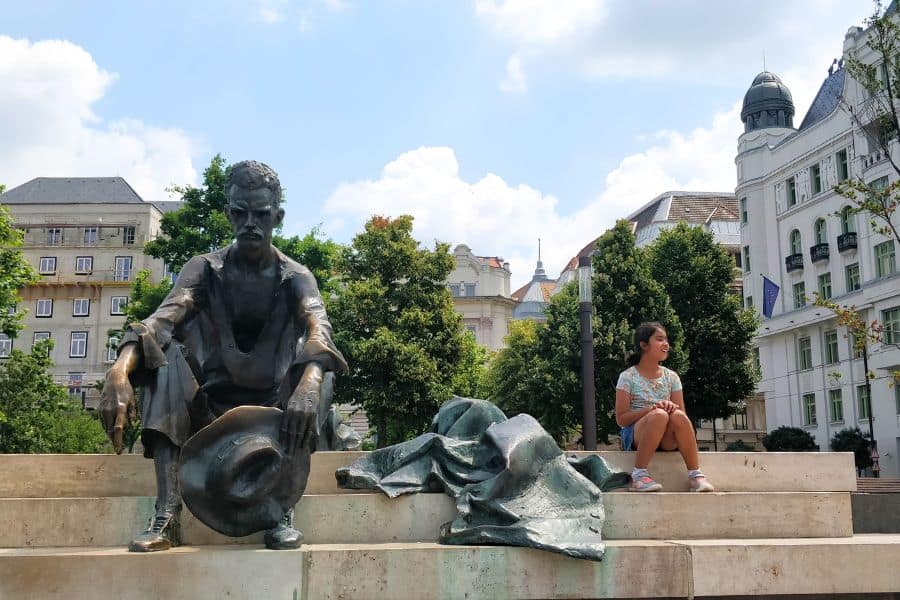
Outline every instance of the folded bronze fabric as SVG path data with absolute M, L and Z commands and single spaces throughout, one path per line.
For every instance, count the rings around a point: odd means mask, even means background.
M 603 459 L 593 454 L 584 459 L 567 458 L 552 438 L 532 416 L 521 414 L 509 419 L 492 403 L 482 400 L 455 397 L 443 405 L 433 420 L 432 431 L 409 441 L 375 451 L 336 472 L 339 487 L 353 489 L 378 489 L 390 497 L 419 492 L 444 492 L 456 499 L 458 514 L 453 521 L 442 526 L 439 541 L 446 544 L 489 544 L 533 547 L 591 560 L 601 560 L 605 548 L 600 535 L 604 519 L 601 491 L 624 485 L 630 480 L 628 474 L 610 469 Z

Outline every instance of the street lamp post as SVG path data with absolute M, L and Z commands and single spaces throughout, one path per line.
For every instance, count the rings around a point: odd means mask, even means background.
M 866 391 L 866 399 L 869 429 L 870 438 L 872 445 L 870 456 L 873 462 L 872 471 L 874 478 L 880 478 L 880 467 L 878 461 L 880 457 L 877 450 L 877 441 L 874 434 L 871 391 L 871 387 L 869 375 L 867 343 L 863 347 L 864 372 Z
M 591 255 L 579 257 L 578 277 L 579 283 L 579 296 L 583 393 L 582 398 L 583 420 L 583 437 L 584 449 L 590 451 L 596 450 L 597 444 L 595 394 L 594 371 L 594 351 L 591 318 L 592 314 Z

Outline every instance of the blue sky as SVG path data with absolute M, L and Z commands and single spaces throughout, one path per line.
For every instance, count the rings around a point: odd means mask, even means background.
M 0 34 L 0 132 L 0 181 L 11 187 L 38 176 L 123 175 L 147 199 L 166 199 L 166 185 L 195 182 L 216 151 L 231 161 L 255 157 L 278 170 L 287 194 L 287 233 L 303 233 L 317 224 L 338 241 L 348 241 L 369 214 L 413 213 L 421 241 L 467 242 L 477 254 L 501 255 L 512 262 L 514 286 L 526 281 L 533 271 L 538 237 L 542 237 L 546 267 L 554 276 L 570 255 L 612 223 L 668 189 L 733 191 L 739 101 L 764 61 L 793 91 L 799 123 L 832 59 L 840 56 L 843 34 L 872 10 L 868 0 L 762 1 L 752 5 L 730 1 L 464 0 L 452 1 L 372 0 L 223 0 L 219 2 L 81 2 L 36 0 L 4 3 Z

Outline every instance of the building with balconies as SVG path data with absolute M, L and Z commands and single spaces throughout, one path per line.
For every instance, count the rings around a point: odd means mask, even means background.
M 15 227 L 24 232 L 23 255 L 41 276 L 39 281 L 20 293 L 26 312 L 24 328 L 14 340 L 0 335 L 0 360 L 15 348 L 28 352 L 36 341 L 49 338 L 56 342 L 51 354 L 54 364 L 53 374 L 58 382 L 68 386 L 71 394 L 81 397 L 89 408 L 96 405 L 98 394 L 93 386 L 115 358 L 116 336 L 111 334 L 124 326 L 124 311 L 129 299 L 131 282 L 138 271 L 148 268 L 157 282 L 166 276 L 164 263 L 143 254 L 144 243 L 158 236 L 162 214 L 179 206 L 180 202 L 147 203 L 120 177 L 97 178 L 36 178 L 0 195 L 0 203 L 9 210 Z
M 845 36 L 843 58 L 834 61 L 811 106 L 797 129 L 793 124 L 794 108 L 788 88 L 774 73 L 760 72 L 747 92 L 741 116 L 746 130 L 738 139 L 736 195 L 742 208 L 741 245 L 745 305 L 763 307 L 764 276 L 780 287 L 771 318 L 763 319 L 756 341 L 761 375 L 758 391 L 764 398 L 767 430 L 785 425 L 803 428 L 813 435 L 822 450 L 828 449 L 832 435 L 843 428 L 858 427 L 867 434 L 871 423 L 879 447 L 881 469 L 887 476 L 896 477 L 900 471 L 900 386 L 894 386 L 889 372 L 900 364 L 900 348 L 889 343 L 868 345 L 868 365 L 875 375 L 871 382 L 871 416 L 863 359 L 831 311 L 811 304 L 814 293 L 859 310 L 866 322 L 877 320 L 900 333 L 900 275 L 896 267 L 896 241 L 891 237 L 873 231 L 867 214 L 853 214 L 849 201 L 832 190 L 838 182 L 857 177 L 870 185 L 883 185 L 898 178 L 883 148 L 867 128 L 858 126 L 849 110 L 860 116 L 871 99 L 842 65 L 851 54 L 872 65 L 878 59 L 867 46 L 869 31 L 853 26 Z M 890 152 L 896 162 L 900 157 L 896 142 L 890 142 Z M 900 342 L 899 333 L 889 333 L 885 340 Z
M 476 256 L 466 244 L 458 244 L 453 251 L 455 266 L 447 279 L 455 310 L 462 316 L 464 325 L 473 335 L 478 343 L 492 350 L 499 350 L 505 346 L 505 339 L 509 331 L 509 322 L 513 317 L 513 312 L 516 302 L 510 295 L 510 281 L 511 273 L 509 263 L 497 256 Z

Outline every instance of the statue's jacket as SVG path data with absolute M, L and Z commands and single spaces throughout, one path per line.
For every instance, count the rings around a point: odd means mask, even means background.
M 275 249 L 278 284 L 273 298 L 260 298 L 261 302 L 270 302 L 267 320 L 253 347 L 246 351 L 240 349 L 234 339 L 228 284 L 224 276 L 224 268 L 232 249 L 231 245 L 208 254 L 194 257 L 182 269 L 171 291 L 153 314 L 141 322 L 130 324 L 119 346 L 137 342 L 142 354 L 141 365 L 133 375 L 134 383 L 144 388 L 141 412 L 144 435 L 149 431 L 163 434 L 179 447 L 197 430 L 229 409 L 241 405 L 283 406 L 302 376 L 306 364 L 315 361 L 326 371 L 343 372 L 348 366 L 333 341 L 332 330 L 314 278 L 310 271 Z

